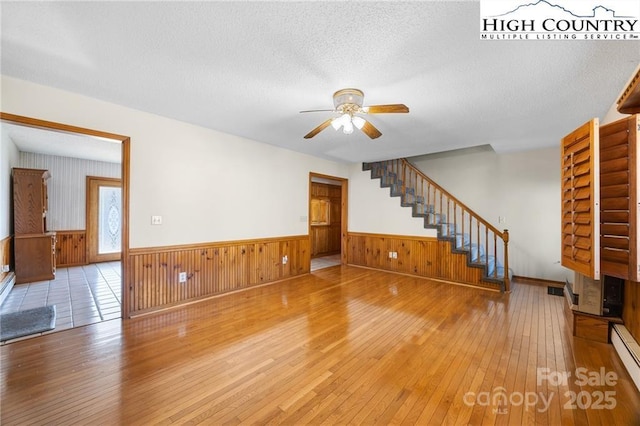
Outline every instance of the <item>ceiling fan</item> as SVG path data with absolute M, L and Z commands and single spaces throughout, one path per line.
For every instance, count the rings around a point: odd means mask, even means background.
M 409 108 L 403 104 L 394 104 L 363 106 L 364 93 L 361 90 L 352 88 L 347 88 L 336 91 L 333 96 L 334 109 L 314 110 L 301 111 L 301 113 L 327 111 L 333 112 L 340 115 L 337 117 L 328 119 L 304 136 L 305 140 L 313 137 L 330 125 L 337 131 L 342 126 L 344 134 L 352 134 L 354 127 L 361 130 L 372 139 L 380 137 L 381 133 L 377 128 L 358 114 L 399 113 L 409 113 Z

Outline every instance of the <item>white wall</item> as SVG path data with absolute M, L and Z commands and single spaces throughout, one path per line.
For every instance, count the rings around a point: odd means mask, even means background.
M 10 209 L 12 196 L 11 179 L 11 168 L 18 167 L 19 157 L 19 152 L 16 146 L 6 132 L 5 128 L 0 128 L 0 135 L 1 139 L 0 146 L 0 240 L 12 234 L 13 227 L 11 222 L 12 218 Z
M 170 119 L 37 84 L 2 76 L 1 87 L 1 105 L 4 112 L 94 129 L 131 137 L 130 228 L 130 246 L 134 248 L 308 234 L 308 180 L 310 171 L 347 178 L 348 166 L 328 161 Z M 163 225 L 151 226 L 151 215 L 162 215 Z
M 492 152 L 476 152 L 469 154 L 452 154 L 448 157 L 440 155 L 435 158 L 422 157 L 412 160 L 423 172 L 499 229 L 508 229 L 510 236 L 509 265 L 516 275 L 535 278 L 564 281 L 570 272 L 560 265 L 560 174 L 559 147 L 504 154 Z M 499 216 L 505 217 L 505 223 L 499 223 Z
M 86 230 L 86 176 L 94 176 L 114 178 L 121 178 L 121 165 L 116 163 L 88 160 L 31 153 L 20 152 L 20 167 L 49 170 L 51 177 L 47 182 L 48 207 L 47 222 L 47 231 L 72 230 Z
M 371 180 L 371 171 L 362 171 L 362 163 L 351 165 L 349 176 L 349 197 L 348 214 L 349 232 L 356 232 L 397 235 L 437 237 L 436 229 L 424 229 L 424 219 L 418 218 L 413 218 L 411 208 L 401 206 L 399 197 L 390 197 L 390 188 L 381 188 L 379 179 Z

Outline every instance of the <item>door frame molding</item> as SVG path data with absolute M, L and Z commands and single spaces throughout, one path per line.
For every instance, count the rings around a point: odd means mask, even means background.
M 122 191 L 122 207 L 123 211 L 122 222 L 122 231 L 121 288 L 122 292 L 121 315 L 122 319 L 126 319 L 130 318 L 130 295 L 128 290 L 128 272 L 130 269 L 129 248 L 129 217 L 130 195 L 130 148 L 131 138 L 127 136 L 80 127 L 49 121 L 2 112 L 0 110 L 0 120 L 20 125 L 65 133 L 73 133 L 121 141 L 121 169 Z
M 106 261 L 122 260 L 122 252 L 106 254 L 99 254 L 99 230 L 98 218 L 100 209 L 99 206 L 99 195 L 92 190 L 94 182 L 97 189 L 102 186 L 117 187 L 122 189 L 122 182 L 120 178 L 114 178 L 95 176 L 86 176 L 85 180 L 86 184 L 85 190 L 86 194 L 86 206 L 85 210 L 86 220 L 86 258 L 88 263 L 94 263 Z M 93 199 L 92 195 L 95 195 L 97 199 Z M 122 228 L 119 230 L 122 232 Z
M 312 184 L 313 178 L 327 179 L 340 182 L 341 184 L 341 264 L 347 265 L 348 261 L 348 190 L 348 179 L 340 177 L 333 176 L 312 172 L 309 173 L 308 188 L 308 216 L 307 216 L 309 243 L 309 249 L 310 251 L 312 246 L 311 217 L 311 204 Z M 311 254 L 308 258 L 311 259 Z

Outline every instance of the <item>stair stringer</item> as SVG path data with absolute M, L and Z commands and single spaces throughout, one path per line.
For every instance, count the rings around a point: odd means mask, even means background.
M 496 289 L 505 292 L 504 269 L 493 256 L 476 256 L 478 250 L 483 253 L 483 248 L 470 247 L 464 244 L 465 235 L 457 234 L 455 229 L 452 233 L 453 224 L 447 223 L 444 215 L 435 212 L 434 208 L 415 195 L 416 190 L 406 183 L 402 192 L 403 182 L 396 174 L 377 163 L 363 163 L 363 171 L 371 171 L 371 179 L 380 179 L 380 188 L 389 188 L 391 197 L 400 197 L 400 206 L 411 208 L 411 217 L 424 218 L 424 229 L 436 229 L 439 243 L 439 264 L 440 278 L 486 288 Z M 497 277 L 493 276 L 493 268 L 497 269 Z M 445 243 L 449 246 L 440 246 L 440 243 Z M 457 244 L 460 238 L 462 244 Z

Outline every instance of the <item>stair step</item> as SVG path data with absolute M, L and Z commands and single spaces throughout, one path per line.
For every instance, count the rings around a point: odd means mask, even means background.
M 457 232 L 456 225 L 452 223 L 446 223 L 447 215 L 443 213 L 436 213 L 435 204 L 427 204 L 424 196 L 416 194 L 416 188 L 409 186 L 403 187 L 403 182 L 394 171 L 398 168 L 391 168 L 388 162 L 362 163 L 363 171 L 371 170 L 371 179 L 380 179 L 380 186 L 390 188 L 390 195 L 394 197 L 401 197 L 400 203 L 404 207 L 412 207 L 412 217 L 424 217 L 424 227 L 437 230 L 438 238 L 450 241 L 452 251 L 466 254 L 469 267 L 484 268 L 483 280 L 501 285 L 504 292 L 505 280 L 505 269 L 493 255 L 488 256 L 483 245 L 479 243 L 471 243 L 470 234 Z M 506 273 L 511 274 L 511 269 Z

